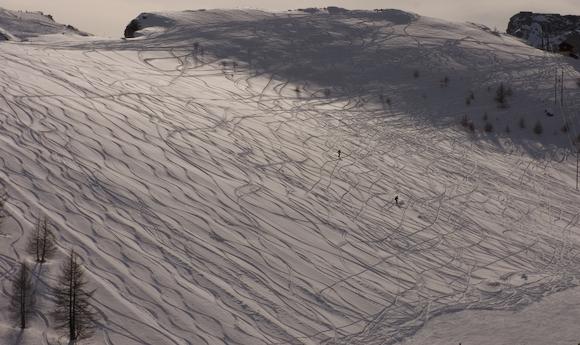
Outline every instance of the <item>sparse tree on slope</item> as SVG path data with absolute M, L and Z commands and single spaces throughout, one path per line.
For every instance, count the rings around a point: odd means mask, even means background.
M 6 193 L 7 192 L 3 191 L 1 192 L 0 193 L 0 225 L 2 224 L 7 215 L 7 211 L 5 209 L 5 204 L 7 197 Z
M 496 93 L 495 100 L 500 108 L 507 108 L 508 106 L 507 99 L 509 95 L 510 97 L 512 93 L 510 88 L 506 88 L 503 83 L 500 83 L 499 87 L 497 88 Z
M 26 328 L 28 319 L 33 310 L 35 303 L 35 298 L 32 291 L 32 286 L 30 273 L 26 264 L 22 262 L 16 278 L 13 282 L 12 287 L 10 303 L 10 310 L 13 320 L 19 323 L 21 329 Z
M 73 250 L 67 260 L 63 265 L 61 275 L 58 282 L 58 286 L 54 290 L 56 301 L 56 308 L 54 313 L 58 328 L 67 330 L 71 342 L 74 343 L 79 340 L 85 339 L 90 337 L 94 334 L 96 314 L 89 302 L 94 291 L 86 291 L 87 282 L 84 276 L 84 269 L 78 261 L 78 255 Z
M 5 190 L 1 189 L 0 190 L 0 234 L 4 234 L 1 228 L 2 223 L 3 225 L 4 219 L 8 216 L 8 212 L 5 208 L 5 204 L 7 199 L 7 194 Z
M 43 263 L 54 255 L 57 249 L 54 236 L 48 225 L 48 221 L 46 217 L 41 217 L 37 222 L 35 230 L 32 236 L 29 240 L 28 246 L 27 250 L 29 254 L 34 255 L 36 262 Z

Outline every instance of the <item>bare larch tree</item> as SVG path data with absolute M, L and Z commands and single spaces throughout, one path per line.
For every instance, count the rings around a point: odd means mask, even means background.
M 35 303 L 35 297 L 32 290 L 31 276 L 27 265 L 23 262 L 12 285 L 12 289 L 10 297 L 10 310 L 13 320 L 19 323 L 21 329 L 26 328 L 28 319 L 33 311 Z
M 54 235 L 50 229 L 49 226 L 47 217 L 42 217 L 38 219 L 34 232 L 29 240 L 27 250 L 29 254 L 34 255 L 36 262 L 43 263 L 54 255 L 57 249 Z
M 4 220 L 7 216 L 8 214 L 5 208 L 5 204 L 7 199 L 7 195 L 5 191 L 0 191 L 0 224 L 1 226 Z M 1 230 L 0 232 L 1 234 Z
M 62 267 L 62 271 L 58 281 L 58 285 L 54 290 L 56 301 L 56 307 L 54 314 L 57 324 L 57 328 L 68 330 L 69 339 L 73 343 L 79 340 L 90 338 L 94 333 L 95 327 L 96 313 L 90 304 L 90 300 L 94 292 L 86 290 L 87 281 L 84 276 L 84 269 L 78 261 L 78 256 L 73 250 Z

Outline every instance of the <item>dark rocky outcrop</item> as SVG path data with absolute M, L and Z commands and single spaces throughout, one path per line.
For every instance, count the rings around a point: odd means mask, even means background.
M 531 45 L 540 49 L 554 51 L 558 51 L 560 44 L 576 33 L 580 33 L 580 16 L 552 14 L 545 14 L 529 12 L 521 12 L 510 18 L 507 30 L 508 34 L 524 39 Z
M 137 19 L 133 19 L 126 27 L 124 31 L 124 37 L 127 38 L 134 38 L 135 36 L 135 32 L 142 29 L 141 28 L 141 27 L 138 20 Z
M 347 9 L 335 6 L 329 6 L 325 9 L 327 10 L 329 14 L 343 14 L 348 12 L 348 10 Z

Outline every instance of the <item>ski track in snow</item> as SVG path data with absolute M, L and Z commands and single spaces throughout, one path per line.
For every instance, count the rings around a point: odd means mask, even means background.
M 343 97 L 323 97 L 323 90 L 309 84 L 299 96 L 293 91 L 296 85 L 273 74 L 256 74 L 245 64 L 221 66 L 219 58 L 195 56 L 185 49 L 123 51 L 9 44 L 0 46 L 0 141 L 0 176 L 10 195 L 7 207 L 14 218 L 8 253 L 0 253 L 0 278 L 16 271 L 26 230 L 34 224 L 36 214 L 44 212 L 59 229 L 59 246 L 65 251 L 74 247 L 81 255 L 97 293 L 94 304 L 102 316 L 95 341 L 99 344 L 382 344 L 396 342 L 412 334 L 433 316 L 466 309 L 517 309 L 554 292 L 576 285 L 579 270 L 577 193 L 572 189 L 576 167 L 562 152 L 547 149 L 534 159 L 518 146 L 504 139 L 501 147 L 486 141 L 466 140 L 467 135 L 452 128 L 435 128 L 418 115 L 392 112 L 357 93 Z M 550 57 L 517 56 L 494 75 L 488 72 L 496 57 L 488 45 L 461 36 L 433 49 L 420 49 L 430 62 L 457 50 L 457 44 L 474 44 L 481 53 L 482 67 L 475 67 L 473 80 L 499 80 L 504 73 L 533 90 L 536 79 L 551 73 Z M 350 44 L 372 52 L 375 46 L 393 39 L 393 30 L 380 31 L 363 20 L 360 31 L 353 30 Z M 410 23 L 399 35 L 410 35 L 420 47 L 426 44 Z M 51 320 L 41 313 L 44 324 L 43 344 L 47 344 Z M 394 194 L 404 201 L 400 207 L 393 205 Z M 526 71 L 513 67 L 526 62 Z M 6 296 L 8 284 L 2 284 L 2 294 Z M 46 285 L 54 278 L 43 278 Z

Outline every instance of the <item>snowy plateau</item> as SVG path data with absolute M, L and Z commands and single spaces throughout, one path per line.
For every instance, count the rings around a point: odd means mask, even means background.
M 154 345 L 475 344 L 578 344 L 580 339 L 580 194 L 576 189 L 577 145 L 580 132 L 580 68 L 579 61 L 533 48 L 517 38 L 471 23 L 455 23 L 395 10 L 371 11 L 306 11 L 210 10 L 140 14 L 134 21 L 133 38 L 111 39 L 89 36 L 41 14 L 1 10 L 0 19 L 0 181 L 7 197 L 0 232 L 0 344 L 68 344 L 67 335 L 55 329 L 53 289 L 70 249 L 79 253 L 98 317 L 95 336 L 80 343 L 100 345 Z M 27 329 L 21 332 L 8 313 L 12 283 L 23 260 L 30 265 L 38 302 Z M 39 217 L 46 217 L 57 238 L 58 254 L 43 264 L 36 264 L 25 249 Z

